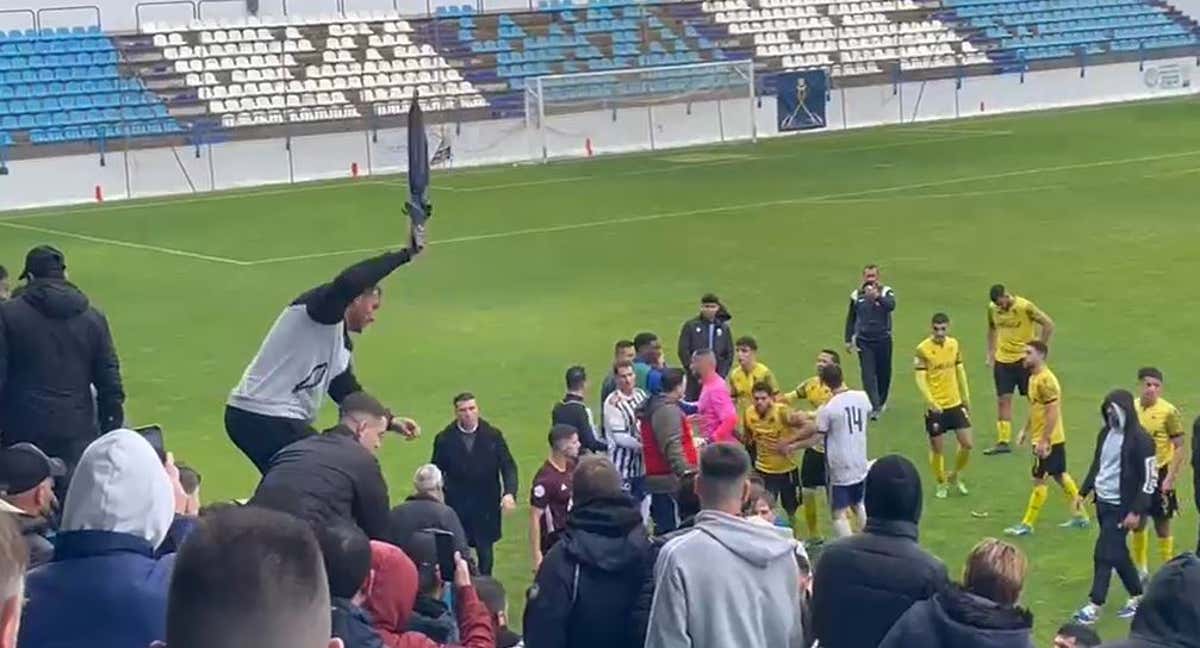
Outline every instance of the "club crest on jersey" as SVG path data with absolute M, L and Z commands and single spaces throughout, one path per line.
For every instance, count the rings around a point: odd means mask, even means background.
M 313 368 L 301 382 L 294 386 L 292 392 L 295 393 L 312 389 L 321 385 L 328 370 L 328 363 L 320 363 Z

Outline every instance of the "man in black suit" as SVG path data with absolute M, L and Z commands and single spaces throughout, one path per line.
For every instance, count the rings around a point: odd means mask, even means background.
M 476 549 L 480 573 L 490 576 L 493 565 L 493 546 L 501 537 L 501 511 L 507 513 L 515 510 L 518 485 L 517 467 L 501 431 L 482 419 L 474 394 L 463 393 L 454 397 L 455 419 L 435 437 L 432 461 L 444 475 L 446 504 L 455 510 L 463 525 L 469 544 Z

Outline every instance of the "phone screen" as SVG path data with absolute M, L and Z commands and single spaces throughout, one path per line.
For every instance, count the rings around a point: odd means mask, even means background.
M 166 452 L 163 431 L 160 425 L 155 424 L 134 428 L 134 431 L 143 436 L 150 444 L 153 447 L 161 462 L 166 463 Z
M 439 571 L 443 581 L 449 583 L 453 581 L 456 569 L 456 563 L 454 555 L 455 551 L 455 538 L 453 534 L 443 530 L 431 529 L 435 537 Z

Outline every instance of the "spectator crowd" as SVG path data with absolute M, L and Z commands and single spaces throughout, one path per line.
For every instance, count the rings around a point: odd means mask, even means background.
M 1033 613 L 1021 604 L 1028 561 L 1018 547 L 986 537 L 969 552 L 957 579 L 918 542 L 924 490 L 916 466 L 899 454 L 879 457 L 867 469 L 858 524 L 827 544 L 816 538 L 816 511 L 804 505 L 810 543 L 796 540 L 795 513 L 824 486 L 822 450 L 806 444 L 804 476 L 790 455 L 804 445 L 775 433 L 809 420 L 786 405 L 843 389 L 837 352 L 822 350 L 817 377 L 786 394 L 757 358 L 754 338 L 733 336 L 730 312 L 715 294 L 701 297 L 699 314 L 682 325 L 677 346 L 680 366 L 668 367 L 659 336 L 646 332 L 618 342 L 601 384 L 598 418 L 588 403 L 591 384 L 584 366 L 565 370 L 565 394 L 551 409 L 545 460 L 524 491 L 503 431 L 483 416 L 481 399 L 466 391 L 449 399 L 453 418 L 433 439 L 431 461 L 417 469 L 406 497 L 392 497 L 377 456 L 389 431 L 414 439 L 421 429 L 368 393 L 353 375 L 350 335 L 371 325 L 383 298 L 378 282 L 417 255 L 406 250 L 363 261 L 287 306 L 231 396 L 225 415 L 230 438 L 262 474 L 247 501 L 200 505 L 201 474 L 174 458 L 157 427 L 132 428 L 125 418 L 120 364 L 106 318 L 68 278 L 64 253 L 43 245 L 29 252 L 19 288 L 9 295 L 6 271 L 0 272 L 0 648 L 245 648 L 620 647 L 1025 648 L 1033 646 Z M 1127 639 L 1104 645 L 1125 648 L 1200 646 L 1200 559 L 1188 552 L 1171 560 L 1148 581 Z M 893 291 L 873 285 L 852 297 L 848 330 L 871 356 L 870 416 L 882 415 L 889 393 Z M 534 570 L 519 634 L 509 624 L 507 591 L 492 573 L 503 520 L 529 494 L 528 546 Z M 1055 648 L 1101 645 L 1091 628 L 1068 623 L 1054 637 Z M 311 425 L 325 395 L 337 402 L 338 424 L 319 433 Z M 876 335 L 853 334 L 856 320 L 874 323 Z

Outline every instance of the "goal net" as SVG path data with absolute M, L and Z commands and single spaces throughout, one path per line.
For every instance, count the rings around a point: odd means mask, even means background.
M 741 60 L 530 77 L 525 80 L 526 125 L 534 155 L 542 159 L 589 156 L 594 154 L 663 149 L 755 138 L 755 94 L 753 60 Z

